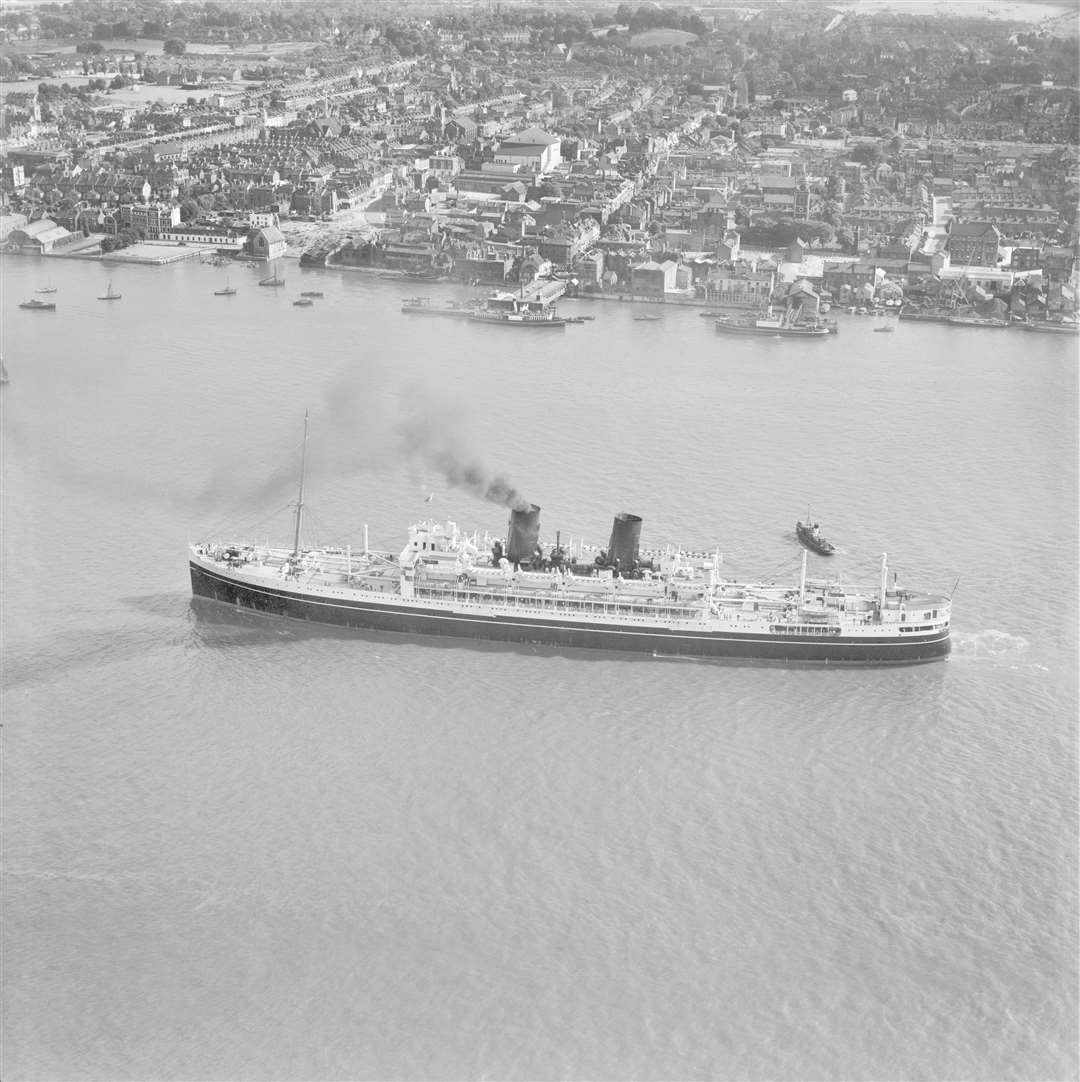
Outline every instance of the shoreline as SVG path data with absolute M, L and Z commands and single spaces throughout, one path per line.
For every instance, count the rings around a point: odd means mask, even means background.
M 484 296 L 494 291 L 516 289 L 518 284 L 509 282 L 473 284 L 451 278 L 438 281 L 409 279 L 405 271 L 387 267 L 354 266 L 333 263 L 303 264 L 297 255 L 288 252 L 278 260 L 226 259 L 227 263 L 213 262 L 216 267 L 232 264 L 265 267 L 288 260 L 301 272 L 342 272 L 359 273 L 390 281 L 411 282 L 420 294 L 430 293 L 436 296 L 465 292 L 472 297 Z M 220 257 L 217 248 L 211 245 L 178 247 L 172 244 L 141 242 L 114 253 L 80 251 L 39 253 L 31 251 L 4 251 L 4 257 L 53 259 L 160 267 L 197 259 L 207 264 L 206 256 Z M 683 294 L 659 296 L 639 295 L 628 292 L 587 292 L 564 294 L 561 300 L 647 306 L 655 310 L 697 308 L 704 319 L 712 313 L 721 314 L 755 312 L 763 307 L 757 303 L 721 303 Z M 958 322 L 949 318 L 950 310 L 929 308 L 914 304 L 886 308 L 882 311 L 851 312 L 848 305 L 833 302 L 824 316 L 895 316 L 902 321 L 954 325 Z M 973 322 L 964 324 L 995 329 L 1022 328 L 1056 320 L 1021 320 Z

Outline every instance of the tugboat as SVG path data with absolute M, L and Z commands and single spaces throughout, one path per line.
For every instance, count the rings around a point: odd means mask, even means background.
M 820 555 L 832 555 L 835 550 L 835 546 L 821 535 L 819 524 L 810 521 L 810 516 L 808 511 L 807 522 L 798 521 L 796 525 L 796 534 L 800 542 L 807 548 Z
M 34 298 L 20 303 L 19 307 L 23 309 L 34 310 L 47 310 L 51 311 L 56 309 L 56 303 L 41 301 Z
M 846 581 L 808 578 L 805 551 L 800 575 L 790 582 L 728 579 L 720 552 L 687 552 L 678 547 L 643 549 L 639 544 L 642 519 L 634 514 L 616 514 L 607 547 L 563 545 L 560 530 L 551 543 L 541 543 L 540 509 L 507 484 L 484 486 L 484 493 L 509 511 L 505 538 L 461 531 L 453 521 L 411 524 L 401 551 L 370 550 L 365 525 L 362 547 L 310 547 L 303 543 L 304 452 L 292 540 L 278 547 L 238 539 L 207 539 L 190 545 L 188 556 L 193 596 L 240 610 L 392 634 L 452 636 L 517 644 L 628 651 L 670 657 L 822 664 L 908 664 L 944 658 L 950 651 L 951 597 L 891 586 L 885 556 L 875 582 L 859 587 Z

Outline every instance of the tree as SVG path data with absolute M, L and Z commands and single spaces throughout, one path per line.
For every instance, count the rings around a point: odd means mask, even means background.
M 835 234 L 833 226 L 829 223 L 819 220 L 808 220 L 798 225 L 796 231 L 799 238 L 807 243 L 817 243 L 821 245 L 828 245 L 833 241 Z
M 180 39 L 176 38 L 169 38 L 164 40 L 163 45 L 163 52 L 167 55 L 173 55 L 177 56 L 182 55 L 186 52 L 186 43 Z
M 75 51 L 79 54 L 87 54 L 96 55 L 104 52 L 104 46 L 101 42 L 95 41 L 81 42 L 77 45 Z
M 833 226 L 837 226 L 841 223 L 842 217 L 842 208 L 840 203 L 834 199 L 829 199 L 824 202 L 821 214 L 821 221 Z
M 852 149 L 850 156 L 852 160 L 872 166 L 879 164 L 883 159 L 884 155 L 880 144 L 863 143 Z
M 180 206 L 180 213 L 181 221 L 185 222 L 189 222 L 199 217 L 200 207 L 197 201 L 191 198 L 188 198 L 181 201 Z

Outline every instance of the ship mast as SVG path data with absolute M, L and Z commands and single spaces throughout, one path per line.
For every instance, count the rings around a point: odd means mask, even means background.
M 305 410 L 304 427 L 304 435 L 302 447 L 301 463 L 298 500 L 296 510 L 293 558 L 299 558 L 302 517 L 304 502 L 304 486 L 306 459 L 306 450 L 308 438 L 308 412 Z

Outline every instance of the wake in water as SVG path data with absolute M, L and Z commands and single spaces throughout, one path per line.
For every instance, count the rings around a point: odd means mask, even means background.
M 994 629 L 989 629 L 978 633 L 951 632 L 952 657 L 961 660 L 1011 660 L 1029 650 L 1030 642 L 1021 636 Z

